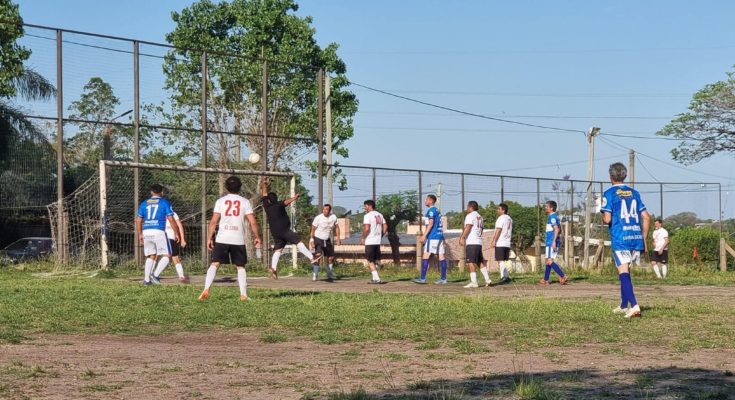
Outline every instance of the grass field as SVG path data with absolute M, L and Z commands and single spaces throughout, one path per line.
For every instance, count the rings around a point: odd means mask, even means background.
M 262 388 L 255 380 L 226 392 L 250 398 L 480 398 L 548 398 L 605 397 L 627 392 L 625 385 L 613 390 L 599 390 L 598 384 L 620 385 L 616 377 L 627 374 L 633 382 L 633 397 L 689 398 L 695 394 L 710 398 L 725 398 L 735 391 L 735 294 L 711 296 L 707 292 L 734 284 L 733 273 L 675 273 L 664 283 L 639 272 L 634 278 L 645 318 L 628 321 L 610 313 L 617 291 L 614 274 L 574 272 L 573 284 L 557 290 L 586 291 L 566 299 L 561 291 L 555 296 L 528 290 L 538 275 L 515 276 L 513 287 L 500 287 L 470 294 L 438 294 L 431 291 L 437 286 L 408 285 L 405 280 L 414 275 L 410 270 L 385 270 L 382 277 L 395 282 L 360 293 L 290 289 L 267 289 L 258 280 L 250 290 L 251 302 L 237 302 L 237 288 L 216 283 L 214 295 L 206 302 L 196 302 L 200 284 L 143 287 L 126 273 L 92 277 L 40 277 L 28 271 L 0 271 L 0 342 L 4 352 L 0 359 L 0 376 L 10 381 L 0 385 L 0 398 L 14 394 L 38 398 L 64 374 L 55 363 L 31 364 L 22 354 L 43 361 L 42 354 L 103 340 L 124 347 L 137 342 L 155 342 L 162 346 L 185 342 L 189 353 L 199 351 L 188 347 L 207 338 L 241 337 L 249 353 L 263 352 L 272 370 L 259 371 L 245 355 L 208 360 L 223 378 L 244 368 L 254 368 L 249 374 L 279 375 L 279 387 Z M 113 374 L 100 364 L 94 369 L 82 369 L 74 375 L 86 384 L 71 389 L 90 397 L 110 391 L 134 398 L 134 385 L 126 380 L 104 381 Z M 357 378 L 313 386 L 283 384 L 297 371 L 314 368 L 354 370 Z M 175 394 L 162 386 L 157 397 L 227 397 L 200 389 Z M 168 375 L 185 374 L 191 367 L 184 355 L 171 365 L 159 366 Z M 365 280 L 365 271 L 357 267 L 340 269 L 346 279 L 334 285 Z M 671 385 L 673 379 L 699 375 L 702 385 Z M 391 293 L 384 289 L 389 285 L 418 288 L 416 293 Z M 676 292 L 678 285 L 699 285 L 695 295 Z M 466 274 L 454 273 L 449 278 L 458 285 L 466 280 Z M 312 284 L 298 274 L 292 285 Z M 289 355 L 280 361 L 275 350 L 289 349 Z M 358 371 L 364 365 L 377 366 L 377 371 Z M 599 288 L 600 295 L 586 296 L 590 289 Z M 643 375 L 631 371 L 652 367 Z M 393 368 L 401 368 L 400 377 L 394 376 Z M 31 387 L 46 382 L 36 391 Z M 306 350 L 303 361 L 297 355 Z M 216 344 L 204 347 L 211 352 Z

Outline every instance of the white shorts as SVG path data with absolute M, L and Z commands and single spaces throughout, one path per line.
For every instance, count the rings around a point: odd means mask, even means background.
M 549 245 L 547 245 L 545 250 L 545 258 L 554 260 L 557 258 L 558 252 L 558 248 L 556 248 L 552 250 L 552 247 Z
M 167 236 L 164 231 L 156 229 L 149 229 L 147 230 L 143 230 L 144 252 L 145 256 L 156 255 L 171 255 L 171 250 Z
M 634 263 L 637 265 L 640 265 L 640 251 L 636 250 L 613 250 L 613 257 L 617 267 L 626 264 L 630 266 Z
M 440 254 L 445 254 L 444 241 L 439 239 L 426 240 L 424 247 L 424 253 L 435 254 L 439 255 Z

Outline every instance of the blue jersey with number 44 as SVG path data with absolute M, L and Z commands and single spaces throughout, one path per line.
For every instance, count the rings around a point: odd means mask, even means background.
M 433 219 L 433 225 L 431 229 L 427 235 L 427 239 L 432 240 L 442 240 L 444 239 L 442 223 L 441 218 L 441 214 L 436 207 L 430 207 L 425 214 L 428 219 Z
M 644 250 L 644 239 L 642 234 L 641 219 L 641 213 L 647 209 L 642 201 L 638 191 L 624 184 L 620 184 L 612 187 L 605 191 L 602 201 L 600 212 L 611 213 L 611 221 L 609 226 L 613 251 L 620 250 Z
M 168 200 L 160 197 L 155 196 L 142 202 L 138 210 L 138 217 L 143 218 L 142 230 L 155 229 L 165 231 L 167 217 L 174 214 L 171 204 Z

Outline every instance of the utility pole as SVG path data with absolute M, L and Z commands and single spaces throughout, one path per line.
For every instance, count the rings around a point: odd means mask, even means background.
M 328 203 L 334 206 L 333 189 L 333 172 L 332 147 L 333 143 L 332 132 L 331 101 L 331 79 L 328 73 L 325 76 L 325 92 L 326 104 L 325 108 L 326 128 L 326 161 L 328 166 L 327 169 L 327 193 Z
M 588 169 L 587 186 L 585 202 L 585 216 L 584 247 L 582 267 L 589 268 L 589 246 L 591 222 L 592 196 L 592 182 L 594 179 L 594 148 L 595 138 L 600 132 L 600 127 L 593 127 L 589 129 L 587 136 L 588 146 Z
M 632 187 L 636 186 L 635 185 L 635 152 L 632 148 L 629 151 L 629 164 L 628 175 L 629 185 Z

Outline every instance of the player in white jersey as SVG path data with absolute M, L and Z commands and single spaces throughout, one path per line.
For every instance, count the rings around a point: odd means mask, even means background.
M 241 180 L 235 176 L 231 176 L 225 182 L 225 186 L 229 194 L 222 197 L 216 201 L 208 231 L 208 247 L 212 252 L 212 261 L 206 275 L 204 289 L 199 297 L 199 301 L 205 300 L 209 295 L 209 290 L 215 278 L 217 269 L 221 263 L 234 264 L 237 268 L 237 272 L 241 301 L 248 300 L 245 264 L 247 263 L 247 257 L 245 243 L 245 224 L 244 217 L 248 220 L 251 230 L 255 238 L 254 242 L 256 247 L 260 246 L 261 240 L 258 225 L 250 201 L 243 197 L 238 195 L 242 185 Z M 215 228 L 218 228 L 215 239 Z
M 484 220 L 478 211 L 479 207 L 477 201 L 469 201 L 467 205 L 467 215 L 464 222 L 464 229 L 460 239 L 460 245 L 466 245 L 466 260 L 469 266 L 470 272 L 470 283 L 464 286 L 466 288 L 478 288 L 476 269 L 478 265 L 482 265 L 480 270 L 485 280 L 485 286 L 489 286 L 491 282 L 487 267 L 485 266 L 482 251 L 482 238 L 484 226 Z
M 380 260 L 381 256 L 380 247 L 383 235 L 387 232 L 387 224 L 383 215 L 375 210 L 375 202 L 372 200 L 365 200 L 364 205 L 366 214 L 363 219 L 363 232 L 360 243 L 364 245 L 367 262 L 372 275 L 371 284 L 379 284 L 384 283 L 380 279 L 377 269 L 377 264 Z
M 322 209 L 322 213 L 316 216 L 312 222 L 310 234 L 310 247 L 314 249 L 314 258 L 318 259 L 322 256 L 326 257 L 328 262 L 327 274 L 327 278 L 330 282 L 334 280 L 333 268 L 334 256 L 334 246 L 330 238 L 333 230 L 335 233 L 335 240 L 337 245 L 341 245 L 339 237 L 340 233 L 337 223 L 337 217 L 330 212 L 332 208 L 330 204 L 325 204 Z M 319 261 L 313 262 L 313 269 L 312 280 L 317 281 L 319 270 Z
M 508 266 L 508 261 L 510 257 L 510 253 L 512 230 L 513 223 L 511 218 L 508 214 L 508 206 L 504 203 L 500 203 L 496 210 L 498 216 L 496 220 L 494 236 L 491 241 L 490 246 L 495 248 L 495 260 L 499 263 L 500 275 L 500 285 L 510 281 Z
M 668 247 L 670 241 L 668 231 L 663 226 L 663 222 L 661 218 L 657 218 L 654 224 L 655 228 L 652 236 L 654 244 L 654 249 L 650 255 L 651 264 L 655 273 L 659 279 L 667 277 Z M 661 267 L 659 271 L 659 263 Z
M 173 239 L 176 235 L 173 225 L 167 220 L 165 229 L 166 235 L 169 241 L 169 247 L 171 250 L 171 259 L 175 264 L 175 268 L 180 282 L 186 284 L 190 282 L 184 273 L 181 257 L 181 249 L 185 247 L 187 243 L 185 239 L 184 228 L 178 215 L 175 211 L 172 215 L 179 233 L 179 242 Z M 162 265 L 160 263 L 152 275 L 155 280 L 160 280 L 160 274 L 164 271 L 168 264 Z

